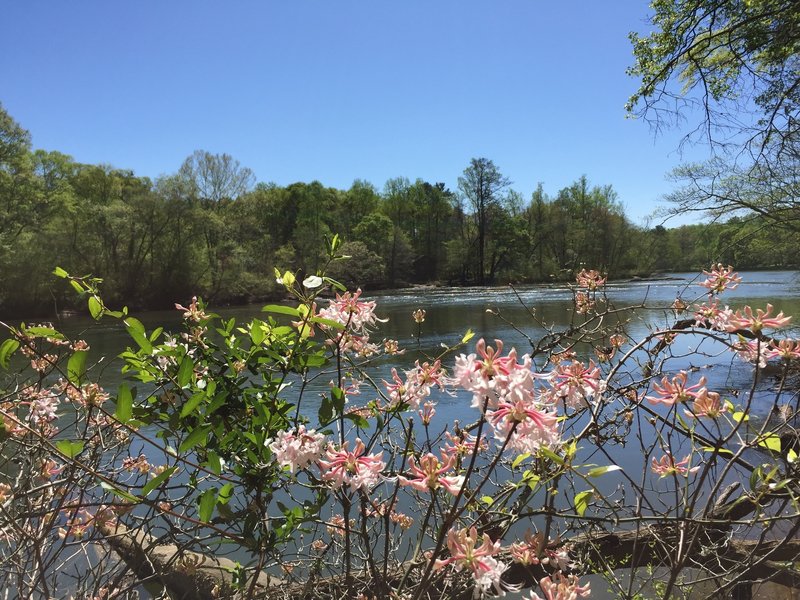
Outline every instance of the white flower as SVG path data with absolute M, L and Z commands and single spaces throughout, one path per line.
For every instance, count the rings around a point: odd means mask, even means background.
M 319 287 L 324 283 L 321 277 L 313 275 L 306 278 L 303 282 L 303 286 L 309 289 L 314 289 Z

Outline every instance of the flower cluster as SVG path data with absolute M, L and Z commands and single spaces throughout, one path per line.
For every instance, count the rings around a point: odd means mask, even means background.
M 591 291 L 594 291 L 603 286 L 607 282 L 607 277 L 602 274 L 598 271 L 594 269 L 588 270 L 584 268 L 576 275 L 576 281 L 578 285 Z
M 519 363 L 514 348 L 506 356 L 502 355 L 503 343 L 496 339 L 497 349 L 487 346 L 482 338 L 476 345 L 477 354 L 461 355 L 456 359 L 454 382 L 464 389 L 473 393 L 472 406 L 484 411 L 487 419 L 492 426 L 497 438 L 507 442 L 508 446 L 520 452 L 531 452 L 542 446 L 556 446 L 560 439 L 555 411 L 551 403 L 537 399 L 530 355 L 524 355 Z
M 447 537 L 447 546 L 451 556 L 443 560 L 436 560 L 434 568 L 438 570 L 448 565 L 453 565 L 456 570 L 469 569 L 472 573 L 476 587 L 479 591 L 484 592 L 492 588 L 500 590 L 500 580 L 502 573 L 508 568 L 506 564 L 493 557 L 501 551 L 501 542 L 493 542 L 488 535 L 479 536 L 477 528 L 473 526 L 469 530 L 463 529 L 458 530 L 454 528 L 449 531 Z M 483 541 L 478 545 L 479 538 Z
M 672 474 L 676 474 L 686 476 L 699 470 L 699 466 L 688 468 L 691 456 L 686 456 L 683 460 L 676 462 L 673 456 L 669 452 L 657 460 L 654 456 L 652 459 L 651 470 L 662 478 L 666 477 Z
M 322 455 L 324 446 L 325 436 L 313 430 L 307 430 L 304 425 L 300 425 L 296 430 L 280 431 L 274 441 L 268 441 L 268 446 L 275 456 L 276 461 L 283 467 L 288 467 L 291 473 L 305 468 L 315 461 Z
M 348 442 L 344 443 L 338 451 L 333 444 L 329 444 L 326 452 L 327 460 L 317 460 L 322 474 L 322 479 L 331 483 L 334 488 L 339 488 L 346 484 L 353 491 L 360 488 L 367 491 L 376 485 L 380 481 L 381 473 L 385 466 L 380 454 L 367 455 L 365 446 L 360 438 L 357 438 L 353 451 L 348 450 Z
M 681 371 L 670 380 L 667 376 L 662 377 L 661 384 L 653 383 L 653 389 L 657 395 L 644 397 L 652 404 L 660 404 L 671 405 L 689 401 L 694 399 L 705 391 L 706 377 L 701 377 L 698 383 L 691 385 L 687 385 L 687 381 L 688 375 L 686 371 Z
M 539 582 L 539 587 L 545 595 L 544 599 L 533 591 L 527 600 L 577 600 L 577 598 L 584 598 L 589 597 L 591 592 L 589 583 L 583 586 L 579 585 L 578 578 L 573 575 L 565 575 L 560 572 L 557 572 L 549 577 L 542 578 Z
M 454 495 L 458 494 L 464 482 L 464 477 L 457 475 L 446 476 L 445 474 L 453 468 L 456 462 L 455 454 L 446 455 L 443 451 L 441 463 L 435 455 L 429 453 L 421 458 L 418 465 L 413 455 L 409 460 L 409 467 L 413 477 L 409 478 L 402 476 L 398 478 L 401 485 L 407 485 L 419 491 L 426 492 L 432 491 L 442 487 L 448 492 Z
M 729 266 L 725 267 L 720 263 L 712 266 L 711 271 L 703 271 L 703 274 L 707 276 L 706 280 L 700 283 L 700 286 L 708 289 L 710 293 L 714 293 L 719 294 L 726 290 L 732 290 L 737 288 L 742 279 L 733 271 L 733 267 Z
M 383 382 L 390 400 L 393 407 L 406 404 L 415 410 L 429 397 L 434 386 L 444 389 L 445 383 L 444 379 L 445 373 L 440 360 L 435 360 L 432 364 L 427 362 L 421 365 L 417 360 L 414 368 L 405 372 L 405 379 L 401 378 L 395 368 L 391 370 L 393 383 Z

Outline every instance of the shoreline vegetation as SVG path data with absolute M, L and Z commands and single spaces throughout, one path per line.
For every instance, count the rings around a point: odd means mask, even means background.
M 101 278 L 103 294 L 108 306 L 127 306 L 135 310 L 165 309 L 198 295 L 216 307 L 278 300 L 284 293 L 273 272 L 291 266 L 303 277 L 322 272 L 326 268 L 325 243 L 337 234 L 342 242 L 340 252 L 351 259 L 332 263 L 327 275 L 343 284 L 371 291 L 439 283 L 451 286 L 569 282 L 584 265 L 593 265 L 614 279 L 648 277 L 660 272 L 696 271 L 718 261 L 743 269 L 796 269 L 800 232 L 769 226 L 764 217 L 735 214 L 725 221 L 675 227 L 634 225 L 612 185 L 594 185 L 584 176 L 550 196 L 541 185 L 526 199 L 489 158 L 472 158 L 453 190 L 444 183 L 392 178 L 380 190 L 370 183 L 357 179 L 348 190 L 336 189 L 317 182 L 282 185 L 256 182 L 253 173 L 229 155 L 197 151 L 185 160 L 178 172 L 152 179 L 107 165 L 81 164 L 59 151 L 33 150 L 30 134 L 0 107 L 0 311 L 0 318 L 36 317 L 79 310 L 72 289 L 52 276 L 56 264 L 73 273 Z

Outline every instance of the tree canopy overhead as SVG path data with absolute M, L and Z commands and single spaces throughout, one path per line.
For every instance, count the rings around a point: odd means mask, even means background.
M 745 143 L 746 149 L 756 158 L 766 154 L 774 158 L 788 152 L 795 153 L 798 134 L 798 110 L 800 106 L 800 63 L 797 58 L 800 47 L 800 4 L 792 0 L 653 0 L 650 21 L 655 30 L 647 35 L 631 34 L 635 63 L 628 72 L 642 81 L 626 106 L 630 114 L 644 117 L 660 126 L 678 117 L 685 117 L 689 109 L 701 108 L 701 117 L 692 131 L 717 145 Z
M 736 210 L 770 216 L 782 223 L 796 219 L 791 214 L 798 210 L 795 193 L 800 147 L 800 3 L 790 0 L 654 0 L 649 24 L 655 29 L 647 35 L 631 34 L 635 61 L 628 73 L 640 80 L 640 85 L 627 104 L 629 114 L 644 118 L 658 129 L 684 121 L 689 125 L 685 141 L 709 143 L 716 157 L 712 163 L 678 171 L 676 176 L 688 183 L 671 198 L 677 203 L 676 213 L 691 210 L 709 210 L 715 216 Z M 714 185 L 724 179 L 724 185 Z

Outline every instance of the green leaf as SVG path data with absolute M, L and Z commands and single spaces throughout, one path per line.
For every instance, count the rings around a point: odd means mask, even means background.
M 3 341 L 0 345 L 0 366 L 5 369 L 7 369 L 12 355 L 18 349 L 20 345 L 19 341 L 13 338 L 10 338 Z
M 341 388 L 337 387 L 333 387 L 331 391 L 333 406 L 336 416 L 340 415 L 344 412 L 345 400 L 345 396 L 344 392 Z
M 194 429 L 184 441 L 180 445 L 179 452 L 183 453 L 190 450 L 199 444 L 205 445 L 208 433 L 211 429 L 211 425 L 203 425 Z
M 209 451 L 208 454 L 207 459 L 204 465 L 206 467 L 216 475 L 220 475 L 222 470 L 222 461 L 220 457 L 213 451 Z
M 588 490 L 577 494 L 574 499 L 577 514 L 580 516 L 584 516 L 585 512 L 588 507 L 590 502 L 594 495 L 594 491 Z
M 73 459 L 81 453 L 84 447 L 84 442 L 79 440 L 77 441 L 61 440 L 55 443 L 56 449 L 69 459 Z
M 205 392 L 198 392 L 190 397 L 190 398 L 183 406 L 180 413 L 180 418 L 184 418 L 191 414 L 206 397 Z
M 129 502 L 139 503 L 139 498 L 112 485 L 106 481 L 100 481 L 99 485 L 103 489 Z
M 227 504 L 233 496 L 234 487 L 232 483 L 226 483 L 221 489 L 218 495 L 217 499 L 218 503 Z
M 474 332 L 470 329 L 469 328 L 462 338 L 460 342 L 464 344 L 468 342 L 475 336 Z
M 122 423 L 127 423 L 132 417 L 133 397 L 130 389 L 128 385 L 123 382 L 119 387 L 117 397 L 115 418 Z
M 315 323 L 324 325 L 331 328 L 340 330 L 344 329 L 344 325 L 336 321 L 330 319 L 319 317 L 314 317 L 310 319 L 310 323 Z
M 68 278 L 69 274 L 61 267 L 57 267 L 53 270 L 52 274 L 56 276 L 62 278 Z
M 281 305 L 267 305 L 262 308 L 262 312 L 268 312 L 296 317 L 301 317 L 300 313 L 298 309 L 285 306 Z
M 67 377 L 70 382 L 77 387 L 81 385 L 86 372 L 86 363 L 88 352 L 84 351 L 77 351 L 73 353 L 68 362 L 67 369 Z
M 524 453 L 517 456 L 512 463 L 512 468 L 516 468 L 525 460 L 530 457 L 530 453 Z
M 261 321 L 257 320 L 253 320 L 250 327 L 249 332 L 250 337 L 253 345 L 259 346 L 266 336 L 264 325 Z
M 65 339 L 63 335 L 52 327 L 35 326 L 24 328 L 24 332 L 28 335 L 34 337 L 45 337 L 59 340 L 63 340 Z
M 734 412 L 731 416 L 736 422 L 748 421 L 749 419 L 749 414 L 748 416 L 745 412 L 739 411 L 738 412 Z
M 788 463 L 792 464 L 796 462 L 798 457 L 798 456 L 797 452 L 793 449 L 789 448 L 787 452 L 786 459 Z
M 133 317 L 127 317 L 124 321 L 127 330 L 129 334 L 145 353 L 152 353 L 152 345 L 151 343 L 145 334 L 145 329 L 141 322 Z
M 99 320 L 103 314 L 103 309 L 102 305 L 96 296 L 89 296 L 88 303 L 88 308 L 91 315 L 95 320 Z
M 587 474 L 588 477 L 598 477 L 610 472 L 617 471 L 623 469 L 618 465 L 609 465 L 605 466 L 599 467 L 589 470 Z
M 563 459 L 552 451 L 542 445 L 539 449 L 539 454 L 551 460 L 557 464 L 563 466 L 565 463 Z
M 192 359 L 189 355 L 185 355 L 181 361 L 177 377 L 177 382 L 180 387 L 186 387 L 191 381 L 194 367 Z
M 214 508 L 216 505 L 216 499 L 217 495 L 215 489 L 208 489 L 204 491 L 199 500 L 198 516 L 201 521 L 205 522 L 209 522 L 213 513 Z
M 490 506 L 494 503 L 494 499 L 490 496 L 486 495 L 481 497 L 481 501 L 485 504 L 489 506 Z
M 330 398 L 326 396 L 324 396 L 321 401 L 320 407 L 318 411 L 318 418 L 321 424 L 325 424 L 330 422 L 332 418 L 333 414 L 333 404 Z
M 732 451 L 726 448 L 716 448 L 712 446 L 706 446 L 701 449 L 706 452 L 716 452 L 721 455 L 728 456 L 733 456 L 734 454 Z
M 178 466 L 176 465 L 168 468 L 151 480 L 142 488 L 142 496 L 146 497 L 148 494 L 159 486 L 164 482 L 177 470 Z
M 779 436 L 775 434 L 769 434 L 764 436 L 758 440 L 758 445 L 776 453 L 780 453 L 781 449 L 781 441 Z

